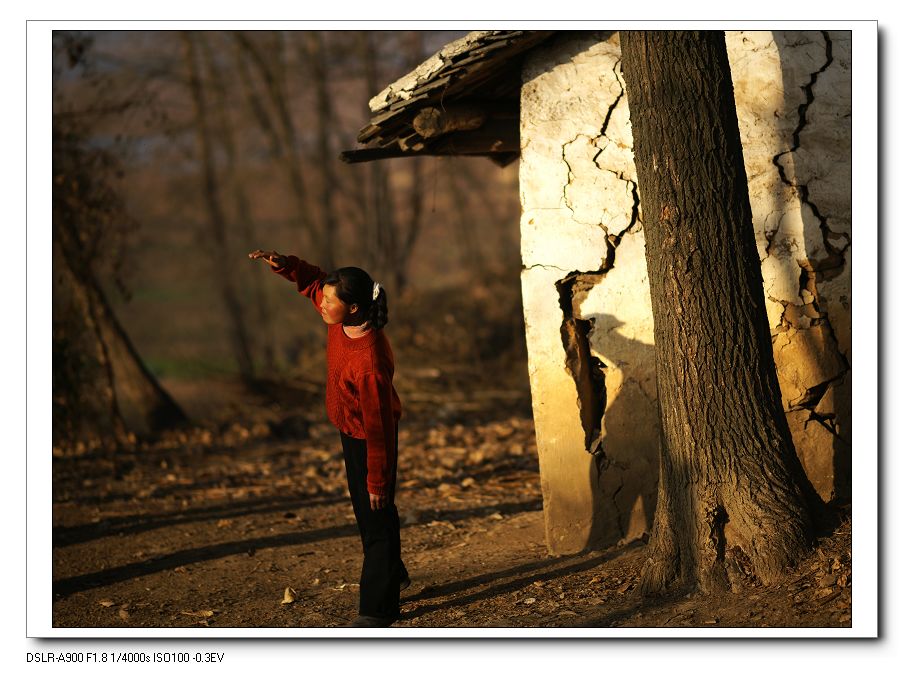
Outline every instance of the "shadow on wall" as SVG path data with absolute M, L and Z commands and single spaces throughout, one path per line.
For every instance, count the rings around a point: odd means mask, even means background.
M 609 396 L 601 422 L 600 446 L 590 470 L 589 483 L 598 490 L 593 493 L 593 520 L 590 532 L 590 543 L 609 547 L 622 539 L 626 542 L 640 538 L 651 530 L 656 500 L 660 425 L 655 388 L 655 349 L 653 345 L 625 337 L 617 330 L 625 324 L 612 314 L 596 313 L 584 317 L 593 324 L 592 343 L 596 352 L 601 353 Z

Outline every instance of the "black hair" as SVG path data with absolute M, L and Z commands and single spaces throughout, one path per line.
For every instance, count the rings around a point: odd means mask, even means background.
M 374 281 L 368 273 L 358 267 L 342 267 L 329 274 L 323 281 L 323 285 L 330 285 L 335 287 L 337 297 L 347 305 L 357 304 L 358 310 L 349 320 L 346 324 L 354 326 L 360 325 L 366 322 L 374 329 L 382 329 L 388 322 L 387 294 L 384 288 L 380 286 L 378 297 L 373 299 Z

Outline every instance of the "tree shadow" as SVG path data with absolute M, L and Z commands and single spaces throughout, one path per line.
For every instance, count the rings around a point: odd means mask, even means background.
M 581 628 L 587 627 L 596 628 L 606 628 L 618 626 L 630 626 L 623 623 L 638 614 L 651 613 L 670 606 L 684 599 L 687 592 L 682 590 L 663 594 L 652 598 L 643 596 L 636 592 L 627 599 L 627 605 L 621 605 L 616 609 L 597 616 L 593 616 L 574 626 Z
M 356 524 L 346 524 L 311 530 L 304 532 L 258 537 L 182 550 L 132 563 L 53 581 L 53 592 L 56 599 L 82 591 L 109 585 L 186 565 L 242 554 L 251 554 L 264 549 L 301 545 L 359 535 Z M 510 515 L 522 512 L 539 510 L 540 501 L 506 503 L 463 509 L 428 511 L 420 514 L 418 520 L 405 526 L 425 524 L 435 520 L 455 521 L 475 517 L 483 517 L 498 513 Z
M 524 575 L 460 597 L 438 603 L 419 605 L 413 609 L 403 613 L 402 620 L 415 619 L 430 612 L 460 607 L 508 593 L 524 589 L 537 581 L 545 582 L 572 574 L 589 570 L 624 554 L 626 550 L 620 549 L 590 557 L 585 554 L 552 558 L 533 563 L 528 563 L 500 571 L 483 574 L 440 586 L 426 588 L 414 595 L 403 599 L 402 604 L 428 599 L 452 595 L 517 575 Z
M 342 503 L 348 500 L 346 492 L 325 495 L 302 495 L 240 501 L 233 501 L 228 504 L 199 507 L 151 515 L 143 513 L 104 519 L 98 522 L 65 527 L 54 527 L 53 532 L 53 547 L 63 547 L 111 536 L 123 536 L 200 521 L 227 519 L 241 517 L 255 514 L 291 510 Z

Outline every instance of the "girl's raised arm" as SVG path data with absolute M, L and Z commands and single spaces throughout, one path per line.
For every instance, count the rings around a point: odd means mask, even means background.
M 252 259 L 264 259 L 271 266 L 271 270 L 292 282 L 296 283 L 298 292 L 310 298 L 319 313 L 323 292 L 322 280 L 327 277 L 327 273 L 316 266 L 300 259 L 293 255 L 282 255 L 275 251 L 256 250 L 247 255 Z

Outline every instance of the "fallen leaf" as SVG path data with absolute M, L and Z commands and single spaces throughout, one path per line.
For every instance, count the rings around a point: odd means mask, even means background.
M 530 597 L 521 601 L 523 604 L 528 605 L 532 604 L 536 602 L 536 598 Z
M 124 620 L 129 619 L 130 615 L 128 611 L 126 609 L 122 608 L 121 608 L 118 613 L 120 618 Z
M 296 591 L 290 587 L 286 587 L 284 593 L 284 597 L 281 603 L 282 605 L 294 603 L 296 600 Z
M 501 513 L 497 512 L 490 515 L 489 518 L 495 520 L 503 520 L 503 517 Z
M 99 601 L 99 605 L 106 607 L 111 607 L 116 604 L 111 600 L 107 599 Z
M 210 610 L 190 611 L 184 610 L 180 612 L 182 615 L 205 618 L 212 617 L 215 611 Z

